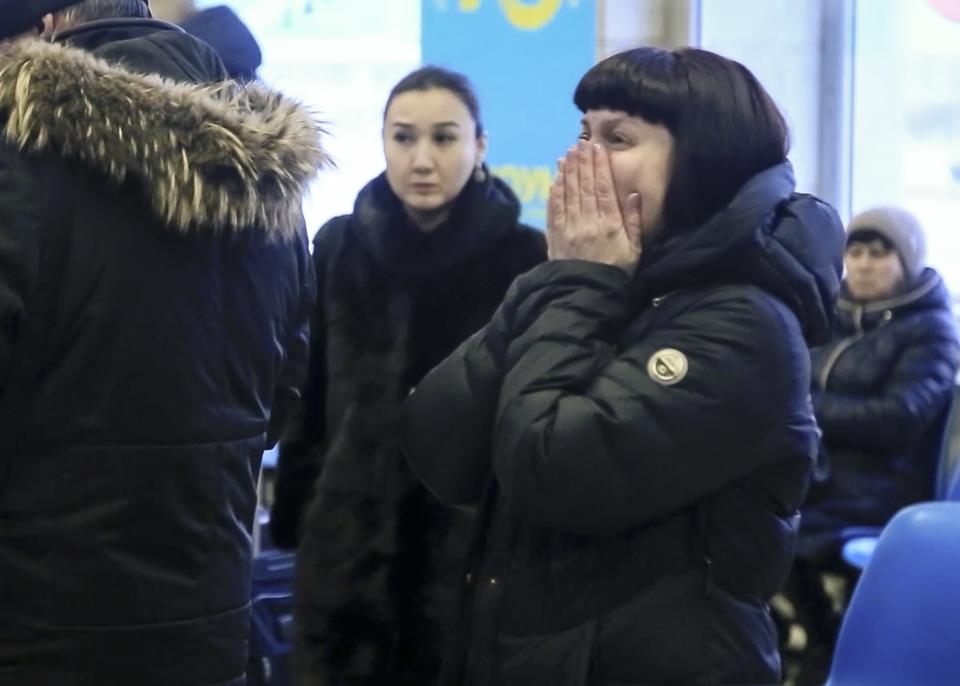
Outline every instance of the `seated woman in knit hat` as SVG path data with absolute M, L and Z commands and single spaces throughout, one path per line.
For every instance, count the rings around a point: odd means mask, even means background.
M 844 257 L 846 276 L 837 306 L 832 342 L 812 351 L 812 392 L 816 417 L 823 433 L 820 464 L 802 513 L 800 545 L 788 593 L 808 637 L 800 683 L 823 684 L 840 621 L 822 583 L 823 572 L 841 570 L 838 531 L 851 526 L 883 526 L 901 507 L 932 498 L 936 463 L 957 370 L 958 342 L 949 295 L 939 274 L 925 264 L 925 234 L 916 218 L 900 208 L 886 207 L 865 211 L 850 221 Z

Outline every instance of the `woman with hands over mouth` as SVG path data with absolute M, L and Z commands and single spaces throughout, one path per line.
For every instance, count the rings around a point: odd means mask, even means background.
M 558 161 L 558 175 L 551 189 L 548 207 L 548 252 L 550 259 L 580 259 L 619 267 L 632 276 L 639 262 L 642 249 L 642 226 L 641 201 L 638 193 L 630 193 L 621 210 L 616 194 L 611 171 L 609 155 L 603 145 L 581 142 L 571 149 L 566 157 Z
M 589 70 L 578 85 L 573 99 L 583 114 L 580 142 L 563 159 L 549 200 L 548 262 L 517 278 L 491 322 L 427 375 L 405 404 L 402 444 L 414 473 L 440 500 L 453 507 L 479 508 L 479 530 L 463 582 L 460 623 L 444 671 L 444 684 L 494 685 L 778 684 L 781 677 L 776 634 L 767 606 L 790 567 L 798 520 L 819 437 L 809 400 L 809 343 L 824 341 L 840 280 L 843 230 L 835 211 L 814 197 L 795 193 L 784 120 L 765 90 L 744 66 L 707 51 L 641 48 L 612 56 Z

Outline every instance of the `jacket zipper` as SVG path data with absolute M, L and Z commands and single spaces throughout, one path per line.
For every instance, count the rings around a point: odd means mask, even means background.
M 825 390 L 829 375 L 841 355 L 852 345 L 864 337 L 865 333 L 863 326 L 863 315 L 883 310 L 883 318 L 876 328 L 880 328 L 889 324 L 893 319 L 893 308 L 911 301 L 929 292 L 930 288 L 925 288 L 920 293 L 909 294 L 898 299 L 893 299 L 882 301 L 886 308 L 877 307 L 877 304 L 861 305 L 855 306 L 853 310 L 853 319 L 856 331 L 855 335 L 841 341 L 829 356 L 819 379 L 821 389 Z
M 821 372 L 819 380 L 821 390 L 826 390 L 829 376 L 840 357 L 846 350 L 861 339 L 864 335 L 862 321 L 864 313 L 864 306 L 857 306 L 853 314 L 853 319 L 856 331 L 855 335 L 841 341 L 830 354 Z
M 661 307 L 665 300 L 680 291 L 680 289 L 676 289 L 678 290 L 671 291 L 659 296 L 655 297 L 651 300 L 651 304 L 653 308 L 657 308 Z

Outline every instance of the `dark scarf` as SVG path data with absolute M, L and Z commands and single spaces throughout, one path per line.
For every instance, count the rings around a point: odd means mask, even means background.
M 436 301 L 447 301 L 465 282 L 480 289 L 490 288 L 470 265 L 485 262 L 505 234 L 516 228 L 520 205 L 507 186 L 490 176 L 484 183 L 470 182 L 456 201 L 448 221 L 427 235 L 412 225 L 382 173 L 361 191 L 348 226 L 345 252 L 329 254 L 325 307 L 336 311 L 326 337 L 329 372 L 327 392 L 328 417 L 332 419 L 322 476 L 305 520 L 298 564 L 298 671 L 304 684 L 337 683 L 347 675 L 362 675 L 371 683 L 430 683 L 436 678 L 443 625 L 452 605 L 445 595 L 452 582 L 444 568 L 451 514 L 432 501 L 407 468 L 398 447 L 397 427 L 400 403 L 422 374 L 451 350 L 440 350 L 433 335 L 418 341 L 418 334 L 435 334 L 442 328 L 452 347 L 475 312 L 456 311 L 456 319 L 418 318 L 418 311 Z M 473 308 L 486 307 L 471 297 Z
M 389 186 L 384 172 L 361 189 L 355 204 L 353 225 L 368 251 L 385 270 L 401 278 L 419 280 L 444 272 L 488 248 L 504 233 L 516 224 L 519 213 L 519 202 L 506 183 L 488 174 L 484 182 L 470 181 L 455 201 L 448 219 L 433 231 L 425 233 L 413 224 L 404 211 L 400 200 Z
M 399 461 L 395 460 L 394 427 L 400 403 L 422 373 L 442 359 L 442 354 L 421 343 L 425 328 L 443 327 L 456 332 L 458 321 L 423 321 L 427 303 L 445 301 L 458 286 L 471 277 L 467 263 L 492 250 L 501 237 L 516 226 L 520 205 L 504 182 L 489 176 L 483 183 L 469 182 L 454 204 L 449 219 L 429 234 L 418 229 L 409 219 L 382 173 L 360 191 L 348 229 L 356 239 L 348 257 L 330 256 L 327 310 L 339 312 L 340 327 L 328 331 L 328 346 L 332 346 L 331 377 L 344 380 L 329 387 L 328 404 L 336 419 L 323 480 L 363 482 L 359 471 L 366 470 L 381 494 L 395 493 L 394 480 L 401 492 L 406 480 L 380 471 L 398 469 Z

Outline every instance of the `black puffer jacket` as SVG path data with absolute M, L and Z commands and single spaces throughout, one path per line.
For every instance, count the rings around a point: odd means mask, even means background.
M 793 174 L 785 163 L 751 179 L 728 208 L 701 227 L 646 250 L 634 284 L 619 269 L 580 261 L 552 261 L 518 280 L 491 324 L 428 375 L 405 406 L 404 446 L 415 472 L 440 499 L 454 506 L 482 500 L 483 531 L 465 587 L 464 631 L 444 683 L 490 686 L 553 685 L 778 684 L 778 647 L 766 604 L 789 568 L 800 506 L 816 449 L 817 431 L 809 401 L 809 357 L 804 339 L 824 341 L 839 280 L 843 233 L 835 212 L 812 197 L 793 195 Z
M 823 433 L 823 449 L 818 481 L 814 484 L 804 510 L 803 537 L 826 535 L 848 525 L 883 526 L 899 508 L 932 497 L 935 467 L 958 364 L 958 339 L 949 296 L 940 276 L 928 268 L 908 290 L 890 299 L 861 304 L 844 295 L 838 302 L 836 324 L 831 343 L 813 350 L 814 409 Z
M 95 22 L 60 35 L 60 46 L 35 40 L 4 48 L 0 56 L 0 504 L 0 683 L 4 686 L 188 686 L 244 683 L 249 615 L 251 533 L 260 458 L 297 401 L 307 364 L 308 324 L 315 288 L 300 208 L 302 192 L 322 159 L 316 126 L 301 108 L 259 88 L 238 92 L 193 85 L 223 77 L 222 65 L 210 48 L 171 25 L 143 20 Z
M 314 256 L 320 294 L 314 330 L 310 381 L 306 391 L 302 435 L 282 444 L 271 531 L 280 544 L 295 545 L 302 518 L 297 580 L 298 670 L 301 685 L 354 683 L 417 685 L 434 683 L 439 669 L 441 649 L 457 599 L 472 522 L 442 507 L 411 477 L 399 454 L 396 423 L 401 401 L 429 370 L 490 319 L 514 278 L 546 259 L 543 232 L 518 224 L 519 204 L 507 186 L 491 176 L 482 184 L 471 181 L 459 198 L 447 223 L 427 235 L 410 224 L 383 174 L 360 192 L 353 215 L 334 219 L 316 234 Z

